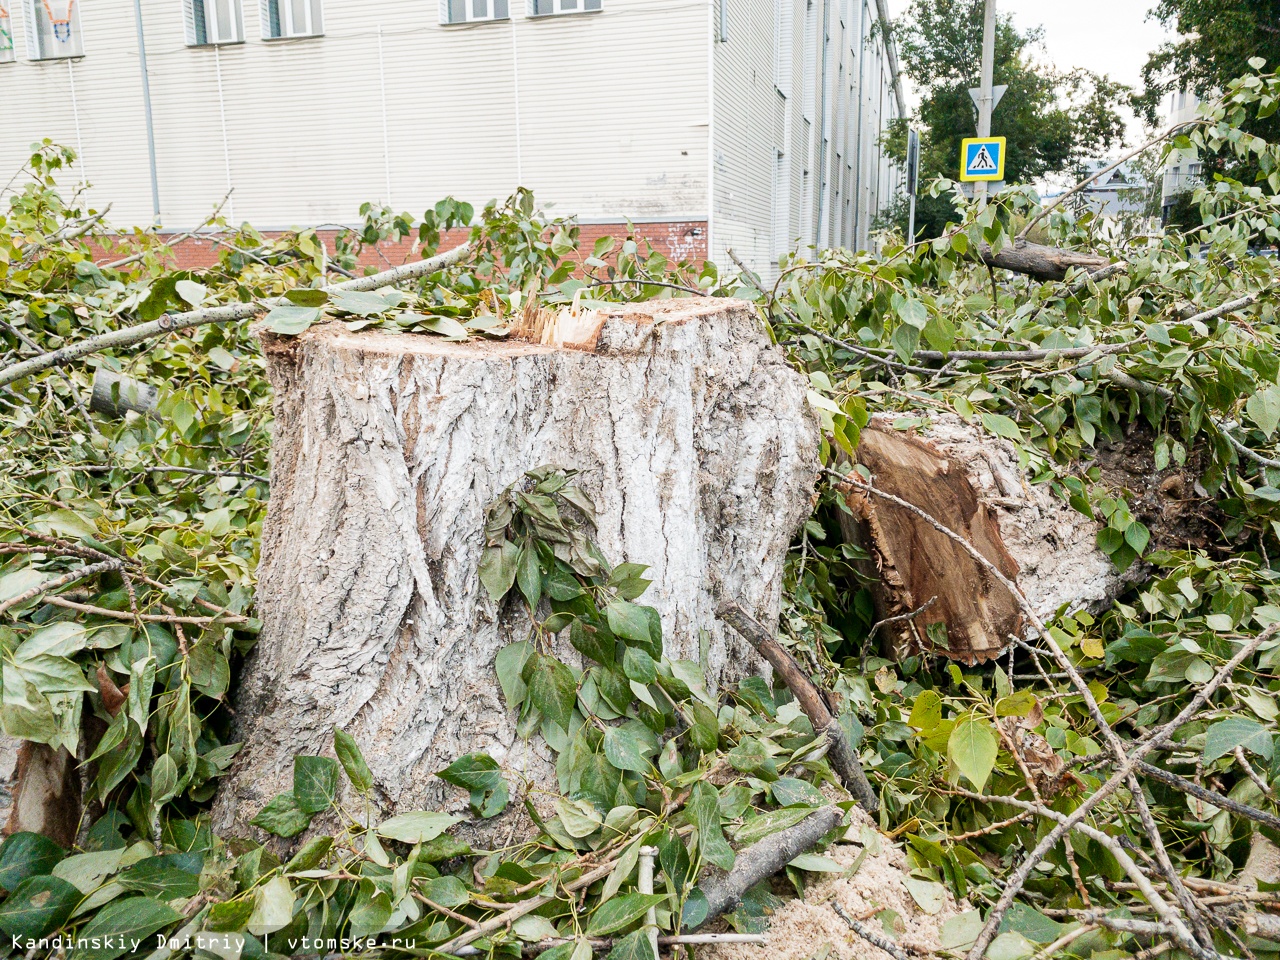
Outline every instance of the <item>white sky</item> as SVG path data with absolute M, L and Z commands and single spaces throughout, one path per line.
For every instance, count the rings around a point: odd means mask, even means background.
M 1005 0 L 997 0 L 999 12 L 1012 14 L 1020 30 L 1041 25 L 1044 29 L 1043 53 L 1037 52 L 1062 69 L 1083 67 L 1137 87 L 1141 86 L 1140 72 L 1149 52 L 1170 37 L 1157 22 L 1145 19 L 1156 0 Z M 909 0 L 890 0 L 890 8 L 896 17 L 907 8 Z M 1142 130 L 1131 122 L 1130 138 L 1137 136 Z

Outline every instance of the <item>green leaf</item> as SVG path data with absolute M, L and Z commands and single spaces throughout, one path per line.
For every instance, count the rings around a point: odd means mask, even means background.
M 437 774 L 444 781 L 470 790 L 470 804 L 473 812 L 484 818 L 495 816 L 504 810 L 509 800 L 509 787 L 501 773 L 498 762 L 486 753 L 477 752 L 464 755 Z
M 1021 432 L 1016 422 L 1007 416 L 991 413 L 982 413 L 981 420 L 986 430 L 998 436 L 1016 441 L 1021 440 Z
M 928 311 L 924 303 L 917 299 L 894 297 L 898 302 L 897 306 L 899 315 L 902 320 L 917 330 L 923 330 L 928 322 L 929 318 Z
M 1203 751 L 1203 759 L 1206 764 L 1234 751 L 1237 746 L 1242 747 L 1268 760 L 1272 759 L 1274 748 L 1273 734 L 1269 729 L 1254 721 L 1241 716 L 1232 716 L 1211 726 L 1206 730 Z
M 927 733 L 937 727 L 942 718 L 942 702 L 937 693 L 931 690 L 925 690 L 916 696 L 908 721 L 908 725 L 919 730 L 923 733 Z
M 470 335 L 466 327 L 452 317 L 442 316 L 429 316 L 420 323 L 419 327 L 433 333 L 441 335 L 453 340 L 467 340 Z
M 690 743 L 699 750 L 705 753 L 713 752 L 718 748 L 719 734 L 719 723 L 715 712 L 705 705 L 699 702 L 693 702 L 689 708 L 693 718 L 689 731 Z
M 650 764 L 643 752 L 643 746 L 634 731 L 625 726 L 608 728 L 605 732 L 603 740 L 603 749 L 606 759 L 615 767 L 621 770 L 644 773 L 650 770 Z
M 653 658 L 644 650 L 637 647 L 628 646 L 625 650 L 622 664 L 624 674 L 628 679 L 640 683 L 649 684 L 655 682 L 657 678 L 657 669 Z
M 292 873 L 315 869 L 323 862 L 333 845 L 333 838 L 328 836 L 319 836 L 311 838 L 293 857 L 285 867 L 285 873 Z
M 615 599 L 607 604 L 605 611 L 609 630 L 621 639 L 636 644 L 653 656 L 649 617 L 644 606 L 620 599 Z
M 328 302 L 329 296 L 324 290 L 309 288 L 296 288 L 286 291 L 284 297 L 292 304 L 303 307 L 319 307 Z
M 555 658 L 534 652 L 530 657 L 523 671 L 532 703 L 545 717 L 564 729 L 568 729 L 577 696 L 577 686 L 575 678 L 569 668 Z
M 526 697 L 528 688 L 522 676 L 524 668 L 534 649 L 533 644 L 528 641 L 517 641 L 504 647 L 496 654 L 495 667 L 503 694 L 509 708 L 518 709 Z
M 510 541 L 504 540 L 500 545 L 487 547 L 483 550 L 479 571 L 481 581 L 489 595 L 495 602 L 502 599 L 514 584 L 520 558 L 520 549 Z
M 654 954 L 652 943 L 646 930 L 640 929 L 617 940 L 605 960 L 657 960 Z M 575 957 L 571 960 L 579 960 Z
M 31 876 L 48 875 L 65 854 L 63 848 L 44 836 L 33 832 L 19 832 L 8 837 L 0 848 L 0 887 L 10 891 L 14 890 L 20 882 Z
M 292 792 L 277 795 L 249 822 L 275 835 L 287 838 L 297 835 L 310 825 L 310 816 L 300 809 Z
M 136 952 L 145 940 L 160 930 L 183 919 L 183 915 L 169 905 L 147 897 L 132 897 L 109 904 L 77 932 L 77 944 L 88 944 L 83 949 L 78 946 L 71 954 L 72 960 L 113 960 L 127 953 Z
M 948 753 L 955 765 L 970 781 L 978 792 L 982 791 L 994 767 L 998 749 L 996 736 L 986 723 L 966 718 L 957 724 L 948 739 Z
M 392 309 L 394 305 L 387 299 L 375 293 L 362 291 L 335 291 L 330 292 L 329 301 L 338 310 L 344 313 L 360 316 L 377 316 Z
M 805 781 L 790 777 L 782 777 L 772 783 L 770 787 L 774 800 L 779 806 L 786 807 L 798 805 L 815 806 L 822 806 L 827 802 L 821 792 L 813 785 Z
M 613 899 L 600 906 L 591 917 L 586 930 L 586 936 L 603 936 L 621 931 L 644 916 L 650 907 L 654 907 L 666 900 L 666 894 L 648 894 L 633 892 Z
M 207 288 L 203 285 L 188 279 L 181 279 L 176 282 L 174 286 L 175 291 L 180 298 L 193 308 L 198 308 L 204 303 L 208 293 Z
M 373 778 L 371 772 L 355 739 L 335 725 L 334 730 L 334 746 L 337 757 L 353 786 L 362 794 L 371 791 L 373 784 Z
M 541 598 L 542 582 L 541 573 L 535 543 L 530 538 L 520 550 L 516 572 L 516 580 L 523 595 L 531 610 L 537 607 Z
M 152 802 L 157 805 L 165 803 L 172 799 L 176 794 L 179 786 L 179 775 L 176 763 L 170 753 L 165 753 L 156 762 L 152 771 Z
M 460 817 L 437 812 L 414 811 L 395 816 L 379 825 L 376 832 L 379 836 L 412 844 L 425 843 L 445 832 L 452 825 L 460 821 Z
M 282 876 L 276 876 L 256 888 L 253 910 L 246 925 L 248 931 L 256 936 L 260 936 L 280 930 L 289 925 L 293 918 L 295 895 L 288 880 Z
M 1270 439 L 1280 424 L 1280 387 L 1274 384 L 1252 394 L 1246 403 L 1245 410 L 1250 419 Z
M 721 825 L 721 818 L 716 787 L 704 780 L 694 785 L 685 812 L 698 831 L 698 844 L 704 859 L 726 871 L 731 869 L 735 860 L 734 852 L 725 839 Z
M 349 917 L 351 937 L 360 938 L 371 936 L 380 932 L 386 924 L 392 913 L 392 905 L 389 895 L 370 879 L 362 879 L 359 884 Z
M 302 333 L 320 319 L 321 311 L 313 307 L 289 306 L 282 305 L 274 308 L 267 314 L 265 320 L 267 329 L 275 333 L 283 335 L 296 335 Z
M 151 895 L 163 901 L 190 898 L 199 892 L 199 871 L 192 873 L 181 868 L 169 856 L 158 856 L 145 859 L 123 871 L 117 879 L 125 889 Z
M 238 931 L 244 929 L 252 914 L 255 906 L 253 898 L 237 900 L 232 900 L 215 903 L 210 909 L 205 922 L 206 929 L 215 932 L 223 932 Z
M 336 795 L 339 767 L 336 761 L 327 757 L 311 756 L 299 756 L 294 759 L 293 795 L 298 807 L 303 813 L 314 815 L 327 810 L 333 802 Z
M 0 930 L 11 937 L 38 939 L 52 933 L 64 924 L 84 896 L 75 886 L 59 878 L 41 875 L 28 877 L 20 883 L 0 907 Z

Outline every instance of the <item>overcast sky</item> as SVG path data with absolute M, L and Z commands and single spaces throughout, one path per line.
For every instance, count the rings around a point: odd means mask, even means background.
M 1044 27 L 1044 55 L 1060 68 L 1083 67 L 1135 86 L 1140 86 L 1140 72 L 1148 53 L 1169 37 L 1159 24 L 1147 19 L 1147 13 L 1156 4 L 1153 0 L 997 0 L 999 12 L 1012 14 L 1017 26 L 1022 29 L 1038 26 Z M 890 7 L 896 17 L 908 7 L 908 0 L 890 0 Z M 1139 134 L 1140 130 L 1131 126 L 1131 136 Z

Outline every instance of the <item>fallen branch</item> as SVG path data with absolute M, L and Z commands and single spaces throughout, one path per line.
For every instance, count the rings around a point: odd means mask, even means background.
M 85 566 L 45 581 L 5 601 L 0 604 L 0 615 L 12 608 L 37 597 L 44 593 L 112 569 L 120 569 L 123 565 L 119 560 L 107 560 L 98 563 Z
M 733 868 L 727 873 L 703 881 L 700 885 L 708 903 L 707 915 L 689 933 L 736 906 L 749 888 L 779 872 L 795 857 L 811 849 L 828 833 L 837 827 L 844 817 L 844 812 L 837 807 L 829 806 L 816 810 L 798 824 L 773 834 L 738 852 Z
M 855 750 L 838 721 L 831 713 L 818 690 L 791 654 L 735 601 L 724 601 L 717 607 L 717 615 L 750 643 L 755 650 L 769 662 L 791 691 L 818 734 L 825 735 L 828 742 L 828 758 L 848 790 L 868 812 L 875 813 L 879 807 L 878 796 L 863 771 Z
M 1262 824 L 1276 830 L 1280 830 L 1280 817 L 1230 798 L 1156 766 L 1141 761 L 1136 764 L 1136 769 L 1144 775 L 1160 781 L 1184 793 L 1217 807 Z
M 31 375 L 104 350 L 127 347 L 171 332 L 214 323 L 233 322 L 250 318 L 262 311 L 289 302 L 282 297 L 263 301 L 207 308 L 175 314 L 167 314 L 157 320 L 98 335 L 0 369 L 0 387 Z M 471 250 L 469 243 L 464 244 L 430 258 L 404 265 L 376 274 L 324 287 L 324 291 L 368 291 L 432 273 L 463 260 Z

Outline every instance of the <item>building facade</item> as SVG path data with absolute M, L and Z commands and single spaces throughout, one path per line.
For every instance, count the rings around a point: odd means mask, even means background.
M 0 170 L 18 170 L 33 143 L 47 137 L 78 150 L 76 171 L 95 207 L 111 202 L 111 222 L 179 231 L 200 223 L 225 198 L 224 215 L 264 230 L 354 222 L 364 201 L 419 213 L 445 194 L 480 204 L 524 184 L 554 214 L 576 214 L 585 225 L 634 223 L 674 254 L 727 261 L 727 248 L 766 274 L 779 254 L 795 245 L 865 245 L 873 217 L 898 187 L 898 171 L 882 156 L 880 132 L 904 108 L 893 47 L 886 44 L 884 0 L 338 0 L 0 0 L 0 88 L 5 94 Z
M 1173 149 L 1166 160 L 1162 176 L 1161 203 L 1162 218 L 1167 219 L 1180 194 L 1192 192 L 1202 183 L 1202 163 L 1195 149 Z M 1200 102 L 1194 93 L 1181 91 L 1171 95 L 1168 117 L 1168 126 L 1189 122 L 1196 117 Z

